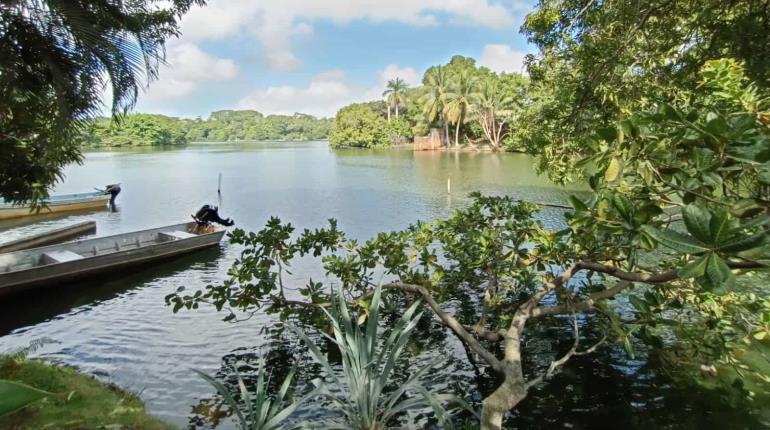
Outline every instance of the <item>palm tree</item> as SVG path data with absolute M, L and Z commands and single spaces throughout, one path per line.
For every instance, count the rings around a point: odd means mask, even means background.
M 431 68 L 426 72 L 423 83 L 425 92 L 419 100 L 419 102 L 422 107 L 422 112 L 429 124 L 433 124 L 439 118 L 443 124 L 444 132 L 444 137 L 449 143 L 449 124 L 443 114 L 445 102 L 445 95 L 448 90 L 449 84 L 449 74 L 445 66 L 436 66 Z
M 452 76 L 449 91 L 444 94 L 444 114 L 446 119 L 455 124 L 455 145 L 459 148 L 459 140 L 460 128 L 465 121 L 468 110 L 475 102 L 478 96 L 477 89 L 477 80 L 470 70 L 464 70 Z
M 50 187 L 60 179 L 64 165 L 83 160 L 77 140 L 89 120 L 100 113 L 103 90 L 106 85 L 111 85 L 113 95 L 112 110 L 116 114 L 133 107 L 140 87 L 156 75 L 164 56 L 164 41 L 179 34 L 178 19 L 194 4 L 203 5 L 204 0 L 170 0 L 159 6 L 155 0 L 118 1 L 112 0 L 17 0 L 0 2 L 0 98 L 3 102 L 0 108 L 0 197 L 16 202 L 27 200 L 39 201 L 45 198 Z
M 388 81 L 387 88 L 383 93 L 383 96 L 386 97 L 386 101 L 388 108 L 388 121 L 390 121 L 390 117 L 391 107 L 393 107 L 397 118 L 399 117 L 399 107 L 407 103 L 406 92 L 409 88 L 405 81 L 397 77 Z
M 480 89 L 476 97 L 476 102 L 472 107 L 472 111 L 477 118 L 485 135 L 490 143 L 494 151 L 499 150 L 501 140 L 505 137 L 505 119 L 498 122 L 499 117 L 504 117 L 510 115 L 510 110 L 514 102 L 513 98 L 510 94 L 506 94 L 497 78 L 491 78 L 486 80 L 480 85 Z

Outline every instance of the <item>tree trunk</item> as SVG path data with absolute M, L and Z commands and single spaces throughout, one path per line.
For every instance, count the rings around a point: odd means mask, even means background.
M 389 103 L 387 106 L 387 121 L 390 122 L 391 118 L 391 111 Z
M 449 125 L 448 121 L 444 118 L 444 136 L 447 148 L 450 146 L 450 136 Z
M 525 382 L 520 372 L 508 372 L 502 384 L 491 394 L 482 401 L 481 430 L 501 430 L 503 418 L 506 413 L 512 409 L 522 400 L 526 397 L 527 391 Z
M 399 116 L 399 106 L 397 102 L 395 105 L 395 111 L 396 117 L 398 120 Z
M 455 143 L 457 148 L 459 148 L 460 144 L 459 143 L 459 138 L 460 128 L 464 121 L 465 115 L 465 109 L 466 108 L 462 107 L 460 113 L 456 128 Z
M 527 396 L 527 382 L 524 378 L 521 361 L 520 338 L 527 318 L 516 314 L 509 328 L 506 332 L 503 347 L 504 354 L 503 363 L 504 368 L 503 372 L 504 380 L 496 390 L 482 401 L 482 413 L 480 430 L 501 430 L 503 416 Z
M 459 147 L 459 135 L 461 120 L 460 122 L 459 118 L 456 124 L 455 139 L 455 145 L 458 149 Z

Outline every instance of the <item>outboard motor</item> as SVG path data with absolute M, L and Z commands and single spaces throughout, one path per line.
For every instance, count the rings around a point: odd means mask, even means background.
M 192 217 L 199 226 L 208 226 L 213 222 L 225 226 L 230 226 L 234 225 L 234 221 L 229 218 L 225 219 L 221 218 L 218 213 L 218 206 L 204 205 Z

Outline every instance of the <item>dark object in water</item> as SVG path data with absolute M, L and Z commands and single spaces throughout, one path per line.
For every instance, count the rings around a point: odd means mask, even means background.
M 221 218 L 218 213 L 218 206 L 205 205 L 194 215 L 191 216 L 196 222 L 200 226 L 206 226 L 213 222 L 217 223 L 224 226 L 230 226 L 234 225 L 234 221 L 229 218 L 225 219 Z
M 121 191 L 121 188 L 119 183 L 115 184 L 110 184 L 106 185 L 104 189 L 94 188 L 98 191 L 106 195 L 108 194 L 111 196 L 109 202 L 109 206 L 113 209 L 115 209 L 115 202 L 116 198 Z

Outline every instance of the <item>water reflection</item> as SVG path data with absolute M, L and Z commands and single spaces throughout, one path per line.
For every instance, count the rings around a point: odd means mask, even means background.
M 214 262 L 222 255 L 220 247 L 214 247 L 181 256 L 172 260 L 162 261 L 150 266 L 136 267 L 122 270 L 100 277 L 53 285 L 40 289 L 36 289 L 8 297 L 0 301 L 0 336 L 10 333 L 15 328 L 31 325 L 78 309 L 96 306 L 100 303 L 164 277 L 171 277 L 196 264 L 203 265 Z

